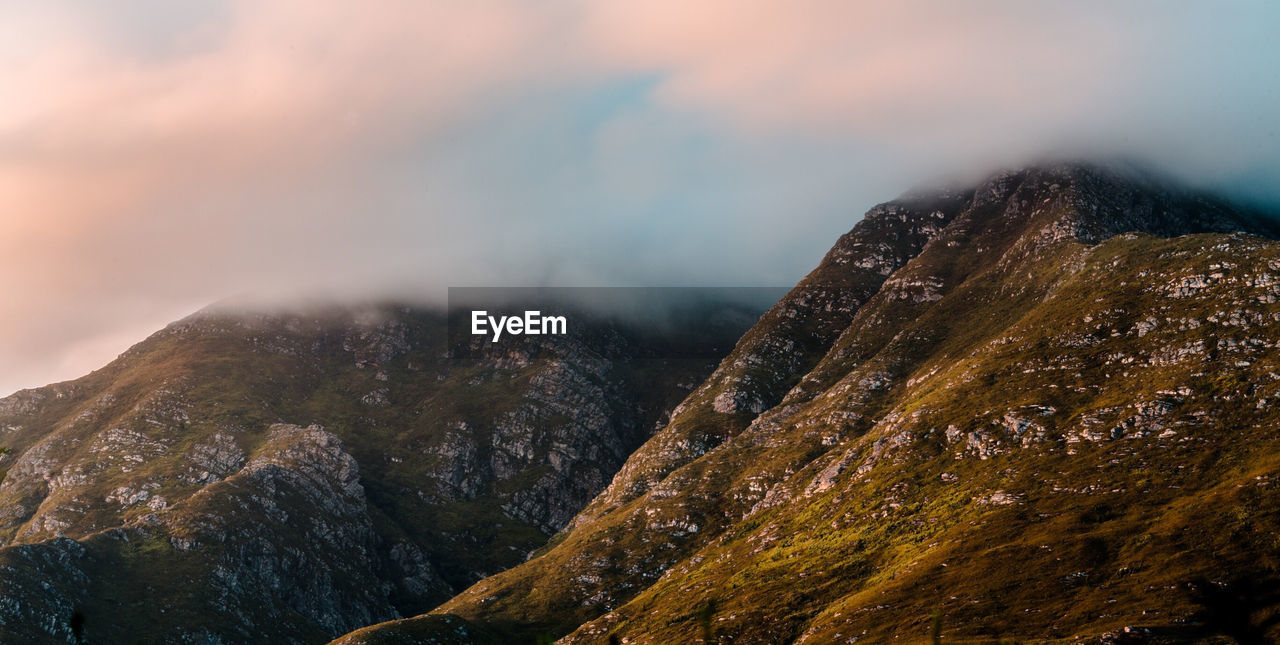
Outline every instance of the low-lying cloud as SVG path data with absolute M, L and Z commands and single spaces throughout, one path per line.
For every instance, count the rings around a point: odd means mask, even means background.
M 797 280 L 866 208 L 924 180 L 977 174 L 1044 156 L 1134 156 L 1243 199 L 1280 204 L 1280 46 L 1272 34 L 1280 9 L 1264 2 L 821 2 L 816 0 L 597 2 L 493 0 L 459 3 L 378 0 L 354 5 L 228 0 L 208 3 L 0 3 L 0 60 L 6 75 L 0 119 L 0 392 L 83 374 L 166 322 L 220 298 L 249 293 L 270 302 L 305 296 L 437 298 L 445 285 L 788 284 Z

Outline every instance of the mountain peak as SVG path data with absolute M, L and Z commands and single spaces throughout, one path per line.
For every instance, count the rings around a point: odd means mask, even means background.
M 711 377 L 672 412 L 671 422 L 632 455 L 605 490 L 542 555 L 477 584 L 434 612 L 525 635 L 566 634 L 562 642 L 691 642 L 700 632 L 690 608 L 707 617 L 703 633 L 734 642 L 885 642 L 918 637 L 932 614 L 952 640 L 992 640 L 992 620 L 1008 635 L 1101 643 L 1136 621 L 1182 636 L 1206 615 L 1195 597 L 1149 592 L 1178 584 L 1237 588 L 1220 573 L 1274 580 L 1269 560 L 1279 515 L 1257 490 L 1276 470 L 1273 406 L 1280 316 L 1273 313 L 1280 248 L 1266 219 L 1148 172 L 1095 164 L 1061 163 L 1000 172 L 965 189 L 917 191 L 871 208 L 811 272 L 749 331 Z M 430 624 L 411 620 L 352 636 L 351 644 Z
M 1082 242 L 1094 244 L 1120 233 L 1134 232 L 1166 237 L 1212 232 L 1219 233 L 1239 232 L 1274 238 L 1280 232 L 1273 221 L 1261 214 L 1231 203 L 1216 195 L 1193 189 L 1151 167 L 1133 162 L 1115 162 L 1107 163 L 1070 161 L 1043 164 L 995 173 L 974 188 L 973 208 L 1003 206 L 1009 219 L 1045 217 L 1058 221 Z

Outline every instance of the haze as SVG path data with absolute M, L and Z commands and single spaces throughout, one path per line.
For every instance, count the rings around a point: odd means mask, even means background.
M 786 285 L 798 280 L 867 208 L 921 182 L 968 177 L 1047 156 L 1143 158 L 1194 183 L 1262 204 L 1280 204 L 1280 43 L 1280 5 L 1263 2 L 816 2 L 807 0 L 592 2 L 505 0 L 337 3 L 237 1 L 0 2 L 0 305 L 0 393 L 86 374 L 159 327 L 216 300 L 246 294 L 267 305 L 307 298 L 436 298 L 449 285 Z

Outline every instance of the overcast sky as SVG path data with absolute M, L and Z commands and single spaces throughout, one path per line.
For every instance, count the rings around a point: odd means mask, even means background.
M 923 181 L 1014 165 L 1046 155 L 1139 157 L 1242 198 L 1280 203 L 1280 2 L 1151 2 L 974 2 L 754 0 L 517 0 L 316 2 L 260 0 L 0 1 L 0 393 L 86 374 L 159 327 L 218 299 L 247 293 L 282 302 L 299 296 L 432 298 L 444 285 L 785 284 L 796 282 L 867 208 Z

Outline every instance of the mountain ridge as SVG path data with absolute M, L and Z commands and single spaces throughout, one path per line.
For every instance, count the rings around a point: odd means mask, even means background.
M 0 442 L 13 450 L 0 458 L 0 584 L 8 601 L 0 604 L 0 638 L 36 641 L 72 639 L 73 615 L 90 641 L 143 638 L 165 642 L 323 641 L 367 623 L 425 611 L 476 579 L 524 560 L 606 483 L 608 476 L 712 362 L 701 358 L 627 357 L 648 355 L 616 321 L 582 314 L 585 336 L 544 338 L 535 346 L 484 347 L 471 359 L 449 357 L 444 312 L 384 305 L 267 315 L 208 310 L 167 326 L 85 378 L 20 392 L 0 400 Z
M 393 305 L 254 314 L 208 310 L 170 325 L 89 376 L 0 398 L 0 504 L 0 637 L 33 643 L 142 639 L 164 642 L 509 642 L 562 641 L 799 643 L 912 641 L 977 642 L 1263 642 L 1280 637 L 1280 509 L 1269 492 L 1280 475 L 1274 403 L 1280 400 L 1280 251 L 1275 220 L 1153 175 L 1066 162 L 998 173 L 970 188 L 912 192 L 871 209 L 803 280 L 746 329 L 722 361 L 653 358 L 648 335 L 599 317 L 585 336 L 524 347 L 479 345 L 467 361 L 449 357 L 443 313 Z
M 710 636 L 745 643 L 924 640 L 934 614 L 950 639 L 1189 639 L 1266 632 L 1276 602 L 1250 601 L 1241 627 L 1222 619 L 1210 589 L 1236 594 L 1249 575 L 1265 586 L 1276 578 L 1273 504 L 1229 500 L 1230 515 L 1218 517 L 1222 499 L 1254 499 L 1275 475 L 1277 453 L 1238 445 L 1275 445 L 1267 427 L 1280 316 L 1266 311 L 1280 293 L 1275 222 L 1208 196 L 1086 165 L 1065 164 L 998 174 L 971 190 L 936 195 L 940 208 L 919 196 L 878 206 L 835 246 L 809 278 L 833 278 L 839 294 L 797 287 L 764 316 L 709 378 L 672 414 L 672 422 L 632 455 L 608 487 L 537 558 L 478 583 L 434 611 L 531 641 L 537 634 L 564 635 L 564 642 L 679 642 Z M 336 642 L 362 643 L 416 628 L 413 619 L 362 630 Z M 1021 554 L 1032 570 L 1012 570 L 953 543 Z M 839 315 L 809 328 L 800 323 L 812 302 Z M 908 240 L 876 238 L 876 226 L 894 220 Z M 1148 599 L 1142 590 L 1170 586 L 1153 561 L 1173 572 L 1172 593 Z M 1199 525 L 1236 527 L 1236 547 Z M 1011 614 L 1019 592 L 1040 603 Z M 785 375 L 772 381 L 750 378 L 754 371 Z M 1234 578 L 1214 577 L 1215 560 Z M 1109 611 L 1107 592 L 1125 600 Z

